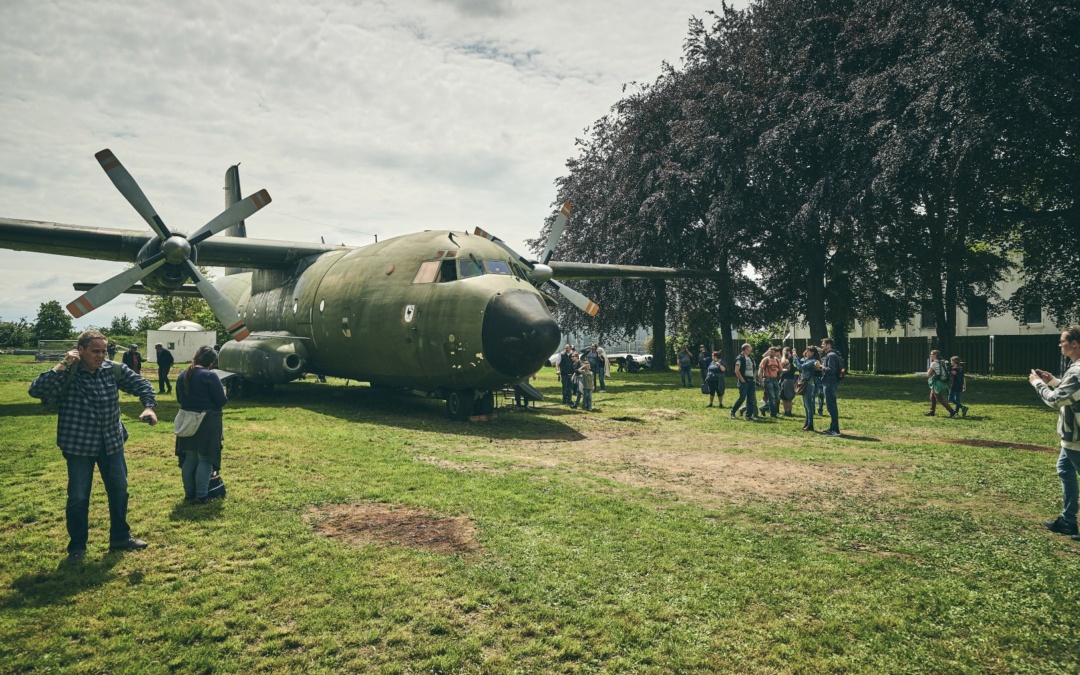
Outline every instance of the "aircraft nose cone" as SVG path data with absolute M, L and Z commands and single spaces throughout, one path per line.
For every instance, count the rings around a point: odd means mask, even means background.
M 521 377 L 535 372 L 543 366 L 547 359 L 557 348 L 560 341 L 560 330 L 548 311 L 544 301 L 536 294 L 524 291 L 499 293 L 488 302 L 482 328 L 482 339 L 485 358 L 500 373 L 513 378 Z

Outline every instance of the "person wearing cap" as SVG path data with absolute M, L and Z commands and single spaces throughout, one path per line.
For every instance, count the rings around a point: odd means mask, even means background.
M 172 386 L 169 377 L 169 372 L 174 363 L 174 358 L 170 351 L 164 348 L 162 343 L 156 343 L 155 346 L 158 369 L 158 393 L 172 393 Z
M 122 358 L 122 363 L 127 366 L 137 374 L 141 374 L 141 369 L 143 358 L 138 351 L 138 346 L 135 344 L 131 344 L 127 352 L 125 352 Z

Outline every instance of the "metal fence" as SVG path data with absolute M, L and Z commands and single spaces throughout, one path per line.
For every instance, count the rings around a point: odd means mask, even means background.
M 947 354 L 945 358 L 955 355 L 960 357 L 967 372 L 986 375 L 1025 375 L 1034 367 L 1060 372 L 1064 367 L 1058 344 L 1059 335 L 964 336 L 956 338 L 956 354 Z M 929 351 L 938 347 L 937 336 L 919 337 L 849 338 L 849 352 L 846 356 L 849 370 L 886 374 L 921 372 L 927 370 Z

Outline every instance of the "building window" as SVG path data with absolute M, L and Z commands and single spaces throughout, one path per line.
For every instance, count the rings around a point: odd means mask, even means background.
M 1031 325 L 1032 324 L 1042 324 L 1043 320 L 1041 307 L 1038 303 L 1028 302 L 1024 306 L 1024 315 L 1023 324 Z
M 987 298 L 978 296 L 973 296 L 968 299 L 967 307 L 968 327 L 984 328 L 988 326 L 988 305 Z
M 932 308 L 929 304 L 923 304 L 920 316 L 920 329 L 934 329 L 936 326 L 936 322 Z

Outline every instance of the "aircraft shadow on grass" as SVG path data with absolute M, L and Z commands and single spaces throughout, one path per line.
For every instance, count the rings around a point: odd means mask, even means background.
M 274 407 L 294 406 L 347 421 L 374 424 L 415 431 L 435 431 L 450 435 L 483 438 L 510 438 L 518 440 L 557 440 L 568 441 L 583 440 L 584 436 L 571 427 L 550 417 L 575 412 L 559 408 L 544 408 L 550 401 L 550 397 L 540 404 L 543 414 L 534 414 L 498 406 L 489 420 L 474 422 L 454 422 L 446 419 L 443 413 L 443 402 L 436 399 L 427 399 L 404 392 L 360 386 L 330 386 L 314 383 L 295 383 L 259 397 L 229 403 L 229 407 L 269 406 Z

